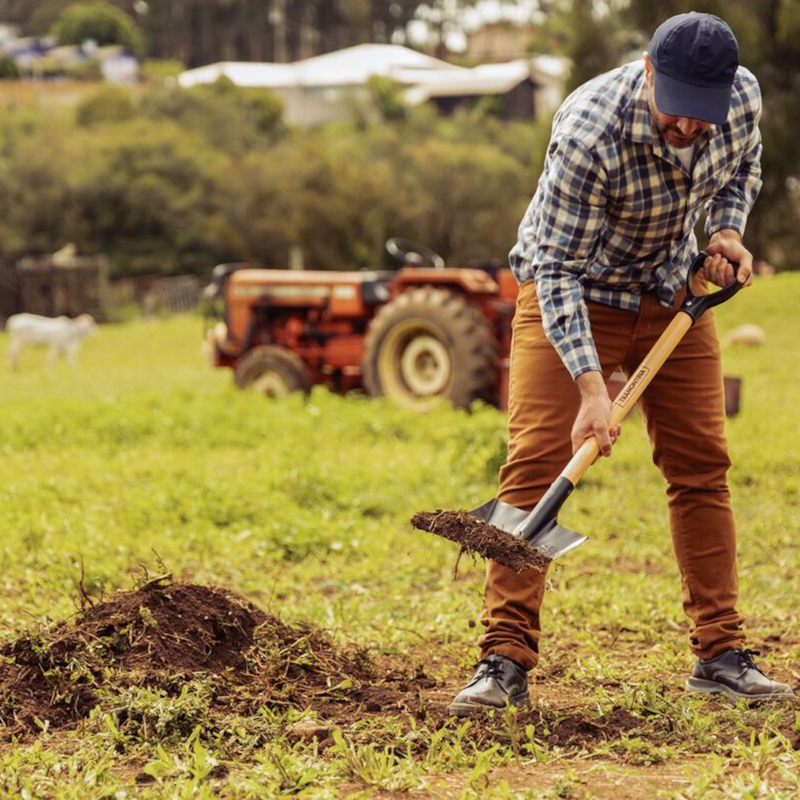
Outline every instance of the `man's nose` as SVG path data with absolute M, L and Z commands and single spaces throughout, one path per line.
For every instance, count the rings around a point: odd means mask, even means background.
M 676 123 L 676 125 L 683 136 L 687 137 L 691 136 L 702 127 L 702 122 L 691 118 L 679 118 Z

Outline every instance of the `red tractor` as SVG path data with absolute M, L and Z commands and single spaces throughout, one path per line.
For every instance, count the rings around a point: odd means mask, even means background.
M 385 395 L 408 407 L 427 408 L 445 399 L 463 408 L 478 398 L 506 410 L 511 329 L 518 288 L 512 273 L 497 262 L 473 262 L 465 268 L 446 268 L 442 257 L 420 244 L 397 238 L 388 240 L 386 249 L 404 265 L 396 272 L 338 272 L 256 268 L 245 264 L 226 264 L 216 267 L 205 293 L 208 311 L 219 321 L 207 331 L 213 364 L 233 368 L 237 386 L 276 396 L 308 390 L 320 383 L 340 392 L 362 388 L 371 396 Z M 725 376 L 726 415 L 738 414 L 740 379 Z M 612 398 L 625 383 L 625 376 L 616 371 L 608 383 Z
M 214 365 L 232 367 L 237 386 L 278 396 L 324 384 L 339 392 L 362 388 L 371 396 L 387 395 L 405 406 L 427 407 L 444 399 L 465 407 L 478 398 L 505 408 L 507 396 L 508 358 L 517 286 L 511 271 L 494 262 L 477 263 L 464 268 L 446 268 L 442 257 L 424 246 L 400 239 L 389 239 L 386 249 L 404 264 L 397 272 L 339 272 L 252 268 L 247 265 L 219 265 L 205 294 L 222 318 L 208 333 Z

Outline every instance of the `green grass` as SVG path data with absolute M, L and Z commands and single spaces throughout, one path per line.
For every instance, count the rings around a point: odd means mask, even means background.
M 188 580 L 225 585 L 291 623 L 309 622 L 380 653 L 425 664 L 449 691 L 462 681 L 474 659 L 483 567 L 464 563 L 453 581 L 454 545 L 411 530 L 407 520 L 416 509 L 474 507 L 492 496 L 505 448 L 505 417 L 494 409 L 438 410 L 422 416 L 378 401 L 315 390 L 310 400 L 272 401 L 233 389 L 228 371 L 210 369 L 200 353 L 200 320 L 184 318 L 104 327 L 83 349 L 76 373 L 60 362 L 48 375 L 42 353 L 25 352 L 20 375 L 0 363 L 0 531 L 2 535 L 2 632 L 8 637 L 35 621 L 62 620 L 75 611 L 82 562 L 85 589 L 96 598 L 165 568 Z M 662 480 L 653 466 L 641 420 L 633 416 L 612 458 L 594 467 L 562 513 L 564 523 L 592 537 L 553 569 L 543 619 L 542 662 L 533 689 L 553 727 L 569 707 L 599 718 L 619 707 L 642 719 L 642 726 L 590 748 L 546 747 L 541 730 L 516 730 L 514 717 L 503 724 L 507 734 L 485 741 L 462 729 L 410 731 L 390 716 L 377 725 L 355 720 L 323 754 L 307 743 L 291 744 L 281 733 L 288 719 L 266 709 L 216 730 L 203 715 L 201 686 L 179 701 L 138 694 L 124 702 L 158 706 L 158 714 L 196 720 L 197 728 L 162 737 L 123 733 L 99 713 L 70 733 L 45 732 L 38 742 L 0 749 L 0 797 L 142 796 L 147 797 L 377 796 L 382 790 L 446 797 L 614 797 L 613 781 L 642 782 L 643 798 L 661 789 L 675 797 L 796 797 L 799 759 L 789 740 L 800 724 L 792 709 L 739 710 L 688 698 L 679 691 L 692 659 L 686 649 L 679 581 L 671 550 Z M 724 353 L 726 373 L 743 377 L 743 410 L 727 427 L 734 466 L 730 474 L 739 528 L 742 609 L 764 665 L 797 687 L 800 634 L 797 582 L 800 571 L 800 320 L 800 275 L 782 275 L 753 287 L 716 312 L 720 330 L 755 321 L 767 332 L 765 348 L 731 348 Z M 159 783 L 138 785 L 132 778 L 143 771 Z

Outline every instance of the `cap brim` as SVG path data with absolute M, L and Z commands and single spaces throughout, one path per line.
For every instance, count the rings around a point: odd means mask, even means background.
M 655 69 L 655 102 L 659 112 L 667 115 L 695 119 L 719 125 L 726 123 L 730 106 L 732 87 L 704 87 L 681 82 Z

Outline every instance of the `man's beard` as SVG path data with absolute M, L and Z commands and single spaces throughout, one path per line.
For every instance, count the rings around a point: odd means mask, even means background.
M 704 131 L 698 129 L 689 137 L 684 136 L 674 124 L 670 124 L 663 127 L 658 126 L 662 135 L 670 145 L 679 149 L 685 148 L 694 144 L 702 135 Z
M 698 128 L 693 134 L 688 137 L 681 133 L 676 124 L 672 123 L 664 125 L 660 124 L 658 120 L 658 113 L 653 100 L 651 93 L 648 91 L 648 103 L 653 121 L 661 134 L 668 144 L 678 149 L 689 147 L 696 143 L 698 140 L 706 131 Z

